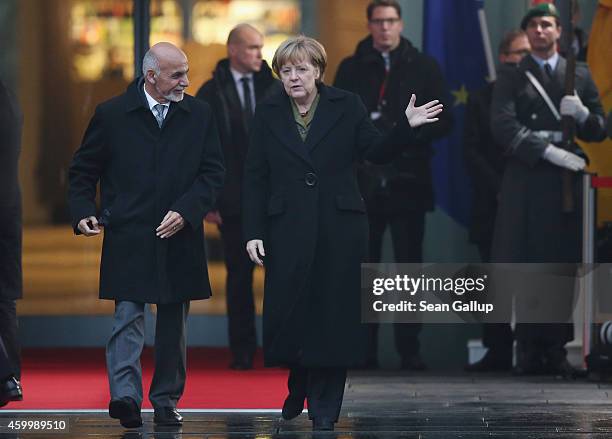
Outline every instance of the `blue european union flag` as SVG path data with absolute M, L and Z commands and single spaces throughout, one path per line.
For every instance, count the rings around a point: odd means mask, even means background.
M 483 87 L 486 82 L 487 66 L 478 13 L 484 6 L 482 0 L 426 0 L 424 12 L 424 52 L 432 56 L 438 61 L 449 86 L 450 94 L 445 111 L 452 111 L 455 122 L 454 129 L 450 135 L 434 144 L 436 152 L 432 162 L 432 168 L 437 205 L 456 221 L 463 225 L 467 225 L 469 220 L 470 196 L 471 191 L 468 177 L 464 165 L 462 144 L 465 107 L 469 92 Z

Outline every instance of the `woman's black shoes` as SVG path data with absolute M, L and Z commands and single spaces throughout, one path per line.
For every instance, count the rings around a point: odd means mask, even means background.
M 285 420 L 289 420 L 293 419 L 302 413 L 304 406 L 305 396 L 296 396 L 290 393 L 287 397 L 283 405 L 282 410 L 282 418 Z
M 334 429 L 334 420 L 330 418 L 326 418 L 322 417 L 323 418 L 313 418 L 312 423 L 313 421 L 313 431 L 333 431 Z

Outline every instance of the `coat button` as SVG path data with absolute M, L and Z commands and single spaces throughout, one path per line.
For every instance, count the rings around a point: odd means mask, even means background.
M 317 183 L 317 178 L 316 174 L 310 172 L 305 175 L 305 181 L 306 185 L 312 187 L 316 185 Z

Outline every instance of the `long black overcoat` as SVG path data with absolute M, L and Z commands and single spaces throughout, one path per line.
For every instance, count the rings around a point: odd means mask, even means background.
M 302 141 L 298 133 L 288 97 L 283 90 L 259 104 L 256 111 L 245 168 L 243 202 L 244 240 L 263 239 L 266 254 L 264 261 L 266 271 L 263 322 L 265 363 L 271 365 L 296 363 L 312 367 L 349 367 L 361 364 L 365 356 L 367 333 L 366 326 L 360 323 L 360 263 L 367 258 L 368 225 L 364 202 L 356 181 L 355 164 L 364 159 L 379 163 L 390 160 L 414 134 L 404 117 L 384 139 L 372 124 L 361 99 L 355 94 L 331 87 L 319 85 L 320 99 L 306 141 Z
M 99 105 L 86 131 L 82 144 L 75 154 L 69 172 L 69 203 L 74 231 L 78 234 L 76 226 L 81 219 L 97 213 L 95 201 L 96 183 L 100 181 L 101 206 L 99 218 L 105 224 L 100 277 L 100 298 L 162 304 L 207 298 L 211 295 L 204 244 L 203 217 L 214 205 L 217 192 L 223 184 L 224 168 L 216 125 L 209 105 L 186 94 L 181 102 L 171 104 L 161 130 L 149 108 L 144 95 L 142 79 L 136 79 L 125 93 Z M 181 213 L 186 226 L 169 239 L 157 238 L 155 230 L 169 210 Z
M 21 263 L 22 251 L 22 216 L 21 199 L 18 178 L 18 164 L 21 146 L 21 131 L 23 118 L 15 95 L 0 80 L 0 299 L 11 300 L 22 298 L 22 267 Z
M 526 56 L 517 67 L 503 65 L 494 87 L 491 111 L 491 127 L 494 138 L 508 156 L 508 160 L 502 181 L 499 206 L 496 222 L 492 256 L 495 262 L 578 262 L 580 255 L 580 203 L 577 196 L 576 213 L 571 217 L 562 214 L 562 169 L 544 160 L 541 155 L 549 142 L 536 136 L 533 131 L 547 130 L 560 131 L 561 126 L 527 77 L 524 71 L 529 71 L 542 82 L 557 109 L 564 94 L 563 87 L 567 60 L 560 57 L 551 82 L 545 83 L 540 67 L 531 56 Z M 585 64 L 579 63 L 576 67 L 575 87 L 580 98 L 590 111 L 588 119 L 581 125 L 576 125 L 577 138 L 587 141 L 601 141 L 605 136 L 602 108 L 596 87 Z M 574 181 L 578 184 L 581 177 L 576 173 Z
M 531 56 L 526 56 L 519 64 L 518 68 L 503 66 L 494 87 L 492 103 L 491 127 L 495 140 L 505 149 L 508 159 L 502 181 L 492 249 L 492 262 L 527 263 L 574 263 L 580 261 L 582 223 L 581 218 L 581 196 L 580 184 L 582 176 L 578 173 L 573 174 L 574 184 L 575 211 L 570 214 L 562 212 L 562 169 L 544 160 L 542 154 L 549 142 L 537 136 L 534 131 L 560 131 L 561 126 L 525 74 L 529 70 L 544 86 L 557 110 L 564 93 L 562 87 L 566 69 L 566 60 L 560 56 L 551 81 L 545 81 L 542 70 Z M 598 141 L 604 138 L 603 112 L 596 87 L 586 66 L 580 63 L 576 67 L 575 88 L 580 99 L 590 109 L 590 114 L 584 124 L 576 124 L 577 137 L 586 141 Z M 573 328 L 571 324 L 524 325 L 519 323 L 514 330 L 518 341 L 538 339 L 545 340 L 553 345 L 562 345 L 573 338 Z M 573 296 L 573 285 L 562 287 L 543 289 L 538 293 L 540 302 L 546 304 L 554 303 L 556 309 L 564 310 L 570 315 Z M 577 145 L 575 153 L 582 154 Z

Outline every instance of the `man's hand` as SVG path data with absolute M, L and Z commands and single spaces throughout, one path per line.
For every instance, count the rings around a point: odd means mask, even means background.
M 589 110 L 582 102 L 577 94 L 572 95 L 568 95 L 564 96 L 561 100 L 560 107 L 560 111 L 561 115 L 566 116 L 571 116 L 580 124 L 584 123 L 584 121 L 588 118 L 589 114 Z
M 262 240 L 255 240 L 251 240 L 247 242 L 246 247 L 247 252 L 252 262 L 260 266 L 263 266 L 263 260 L 259 257 L 265 257 L 265 252 Z
M 95 216 L 91 216 L 81 219 L 77 226 L 78 230 L 84 235 L 88 237 L 93 236 L 100 234 L 101 230 L 99 226 L 97 218 Z
M 580 171 L 584 169 L 586 165 L 586 161 L 577 155 L 556 146 L 549 144 L 544 151 L 543 158 L 553 164 L 572 171 Z
M 205 219 L 206 222 L 218 225 L 218 226 L 223 224 L 223 221 L 219 211 L 211 211 L 206 214 Z
M 169 211 L 165 216 L 156 231 L 157 236 L 163 239 L 168 238 L 172 236 L 184 227 L 185 222 L 182 216 L 178 213 L 173 211 Z
M 439 100 L 434 100 L 415 108 L 416 95 L 412 94 L 408 105 L 405 111 L 405 114 L 409 124 L 413 129 L 421 125 L 435 122 L 439 120 L 436 116 L 442 111 L 444 105 L 439 103 Z

